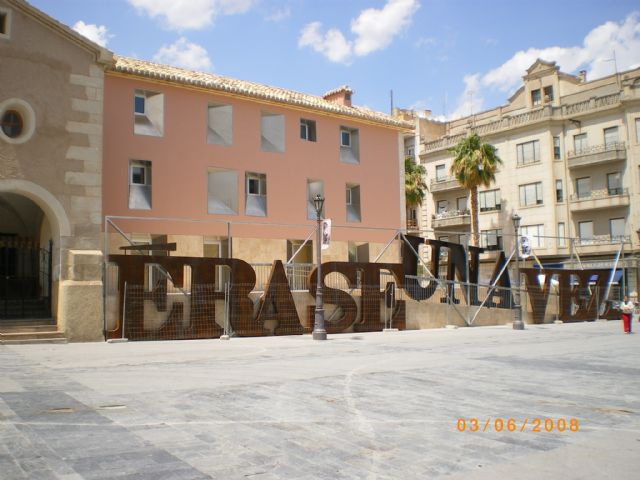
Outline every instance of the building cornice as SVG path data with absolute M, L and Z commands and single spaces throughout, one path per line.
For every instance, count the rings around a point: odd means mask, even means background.
M 478 125 L 470 125 L 465 132 L 454 135 L 446 135 L 432 141 L 421 143 L 422 148 L 420 154 L 432 153 L 451 148 L 461 139 L 473 132 L 484 137 L 522 128 L 527 128 L 550 122 L 561 122 L 599 114 L 603 112 L 622 108 L 626 103 L 640 101 L 640 92 L 635 92 L 630 96 L 622 92 L 595 97 L 579 102 L 557 106 L 547 105 L 540 108 L 512 115 L 502 115 L 495 120 Z

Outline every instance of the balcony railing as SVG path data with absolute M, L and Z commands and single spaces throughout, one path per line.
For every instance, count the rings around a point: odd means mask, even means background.
M 603 199 L 607 198 L 623 196 L 628 195 L 628 189 L 624 188 L 611 188 L 607 189 L 600 189 L 571 195 L 569 199 L 573 202 L 578 201 Z
M 408 219 L 406 222 L 407 227 L 407 231 L 412 231 L 414 232 L 419 231 L 418 222 L 417 220 L 413 219 Z
M 450 190 L 459 189 L 463 188 L 455 177 L 451 176 L 436 179 L 431 179 L 431 192 L 433 193 Z
M 579 246 L 591 246 L 604 245 L 619 244 L 623 242 L 627 243 L 630 242 L 630 236 L 623 235 L 619 236 L 603 235 L 594 235 L 593 237 L 587 238 L 579 238 L 575 240 L 575 244 Z
M 603 110 L 619 104 L 621 100 L 621 93 L 613 93 L 570 104 L 558 106 L 546 105 L 537 109 L 513 115 L 502 115 L 496 110 L 497 119 L 478 125 L 471 122 L 467 131 L 453 135 L 439 138 L 435 140 L 422 143 L 421 154 L 446 149 L 453 146 L 470 132 L 475 132 L 482 136 L 528 124 L 544 121 L 551 119 L 558 120 L 573 118 L 596 111 Z
M 614 161 L 622 161 L 626 159 L 626 151 L 624 142 L 612 142 L 612 143 L 593 146 L 587 148 L 569 152 L 567 155 L 569 168 L 574 168 L 593 165 Z
M 432 222 L 433 228 L 453 227 L 470 225 L 470 211 L 465 209 L 466 210 L 450 210 L 442 212 L 436 214 L 432 214 Z

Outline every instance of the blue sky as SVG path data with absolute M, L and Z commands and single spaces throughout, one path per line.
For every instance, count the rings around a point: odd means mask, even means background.
M 35 6 L 117 53 L 319 95 L 345 83 L 355 90 L 354 103 L 388 113 L 390 104 L 389 91 L 393 90 L 395 107 L 430 109 L 437 118 L 466 115 L 502 104 L 519 85 L 524 70 L 538 57 L 557 62 L 565 72 L 587 70 L 589 80 L 614 72 L 614 50 L 619 71 L 640 65 L 640 6 L 636 0 L 542 0 L 532 3 L 503 0 L 30 0 Z

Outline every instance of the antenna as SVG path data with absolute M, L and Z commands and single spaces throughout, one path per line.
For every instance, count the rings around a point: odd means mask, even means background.
M 393 91 L 391 88 L 390 93 L 390 114 L 393 115 L 394 107 Z
M 614 63 L 614 67 L 617 85 L 618 85 L 618 88 L 621 88 L 618 72 L 617 60 L 615 48 L 613 51 L 613 57 L 609 59 L 606 59 L 603 61 L 608 62 L 612 62 Z
M 447 114 L 447 108 L 448 94 L 446 90 L 445 92 L 443 104 L 443 114 L 446 120 Z

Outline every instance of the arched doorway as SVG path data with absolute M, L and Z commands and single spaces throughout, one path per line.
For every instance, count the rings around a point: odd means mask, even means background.
M 43 319 L 49 319 L 52 323 L 52 287 L 53 283 L 52 268 L 52 258 L 54 235 L 50 221 L 44 211 L 31 199 L 17 193 L 0 191 L 0 322 L 5 325 L 16 321 L 23 322 L 33 319 L 43 324 Z

